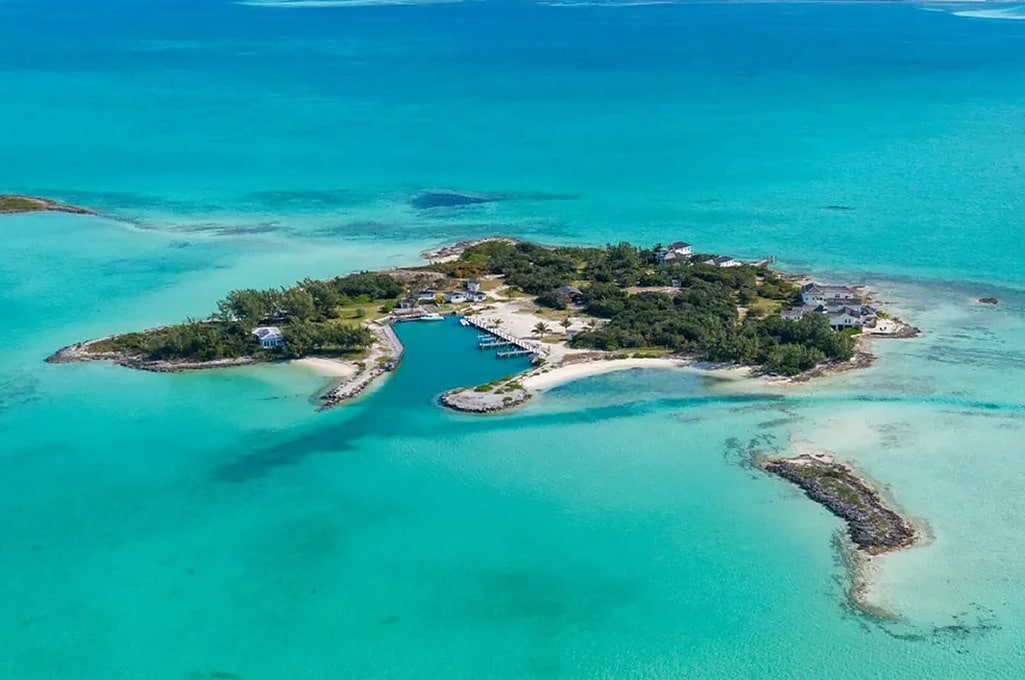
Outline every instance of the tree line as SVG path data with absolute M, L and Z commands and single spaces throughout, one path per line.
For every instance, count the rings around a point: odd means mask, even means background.
M 642 249 L 627 243 L 611 244 L 603 248 L 545 248 L 536 244 L 491 242 L 470 247 L 460 259 L 485 273 L 504 275 L 506 283 L 535 296 L 537 304 L 562 309 L 576 303 L 589 315 L 607 320 L 601 326 L 578 334 L 571 340 L 574 347 L 608 350 L 655 347 L 712 361 L 761 366 L 767 372 L 795 375 L 829 359 L 849 359 L 855 344 L 850 334 L 832 331 L 825 315 L 808 315 L 797 321 L 774 315 L 760 317 L 752 311 L 742 319 L 738 309 L 762 301 L 788 307 L 798 299 L 800 289 L 768 268 L 751 265 L 722 268 L 703 262 L 713 256 L 696 256 L 685 262 L 659 263 L 659 245 Z M 633 287 L 663 289 L 630 292 Z
M 206 320 L 188 319 L 183 323 L 140 333 L 128 333 L 96 346 L 96 350 L 114 350 L 149 360 L 190 361 L 200 362 L 248 356 L 267 358 L 301 357 L 313 352 L 345 353 L 363 349 L 373 342 L 373 334 L 365 327 L 339 320 L 339 309 L 345 305 L 395 299 L 403 293 L 404 285 L 400 279 L 384 273 L 363 272 L 326 280 L 304 279 L 293 286 L 276 289 L 240 289 L 231 291 L 217 303 L 217 311 Z M 285 341 L 285 347 L 263 349 L 257 344 L 252 335 L 253 328 L 270 324 L 280 328 Z

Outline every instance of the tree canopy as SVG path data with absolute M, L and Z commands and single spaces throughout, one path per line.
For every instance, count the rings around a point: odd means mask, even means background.
M 560 309 L 578 303 L 588 315 L 607 320 L 600 326 L 577 334 L 572 341 L 573 346 L 609 350 L 658 347 L 712 361 L 758 365 L 773 373 L 796 374 L 828 359 L 848 359 L 853 353 L 854 341 L 848 334 L 832 331 L 825 316 L 812 314 L 794 322 L 772 314 L 761 319 L 755 312 L 742 316 L 738 309 L 763 301 L 787 307 L 797 299 L 799 288 L 766 267 L 751 265 L 721 268 L 706 262 L 710 255 L 665 263 L 659 261 L 658 248 L 639 248 L 627 243 L 610 244 L 603 248 L 567 247 L 549 248 L 527 243 L 488 242 L 466 249 L 460 260 L 472 264 L 478 271 L 505 276 L 505 282 L 535 296 L 537 304 Z M 579 297 L 570 290 L 579 289 Z
M 339 320 L 339 310 L 347 305 L 394 299 L 403 293 L 403 281 L 386 273 L 364 272 L 325 280 L 304 279 L 293 286 L 279 289 L 239 289 L 230 291 L 217 305 L 217 311 L 207 320 L 199 321 L 190 319 L 183 323 L 145 332 L 120 335 L 96 349 L 113 349 L 151 360 L 184 361 L 207 361 L 248 356 L 285 357 L 300 357 L 313 352 L 349 352 L 365 348 L 373 342 L 373 336 L 366 328 Z M 261 348 L 252 337 L 253 328 L 271 324 L 281 328 L 286 346 L 279 348 Z M 357 307 L 355 316 L 362 317 L 365 312 Z

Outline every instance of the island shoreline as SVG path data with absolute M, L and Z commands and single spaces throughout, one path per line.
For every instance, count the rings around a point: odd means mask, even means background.
M 685 368 L 704 371 L 729 370 L 732 377 L 763 378 L 775 375 L 749 363 L 715 363 L 677 354 L 650 357 L 651 351 L 596 349 L 582 350 L 571 344 L 573 320 L 565 317 L 566 335 L 529 340 L 522 319 L 539 322 L 534 327 L 546 328 L 545 317 L 535 298 L 518 296 L 500 275 L 492 276 L 502 295 L 478 293 L 477 303 L 445 313 L 463 314 L 463 324 L 474 327 L 494 344 L 512 345 L 517 354 L 530 354 L 535 366 L 512 376 L 485 385 L 465 386 L 449 390 L 439 397 L 441 405 L 462 412 L 492 413 L 517 407 L 555 386 L 587 377 L 635 368 Z M 354 399 L 398 365 L 405 351 L 391 327 L 396 322 L 441 316 L 416 304 L 381 309 L 385 316 L 364 321 L 358 325 L 370 333 L 367 360 L 352 362 L 353 371 L 341 376 L 317 397 L 322 411 Z M 113 335 L 64 346 L 45 360 L 51 363 L 68 363 L 80 361 L 110 361 L 128 368 L 158 372 L 178 372 L 284 362 L 304 356 L 279 349 L 206 361 L 179 359 L 167 360 L 144 356 L 132 343 L 117 344 L 122 335 Z M 391 269 L 367 273 L 406 282 L 445 280 L 445 267 L 458 266 L 468 251 L 479 251 L 486 243 L 513 249 L 521 247 L 545 249 L 503 235 L 455 243 L 422 253 L 421 257 L 431 263 L 427 267 Z M 855 350 L 849 359 L 834 358 L 825 360 L 795 375 L 772 377 L 771 383 L 790 384 L 871 366 L 877 358 L 865 346 L 875 337 L 911 337 L 919 333 L 917 328 L 887 317 L 887 329 L 858 335 L 853 344 Z M 566 306 L 579 317 L 575 323 L 587 322 L 587 327 L 577 333 L 601 327 L 603 320 L 579 311 L 582 306 L 574 302 Z M 807 280 L 802 276 L 761 270 L 762 274 L 782 277 L 796 291 L 794 282 Z M 436 305 L 442 296 L 435 288 L 417 293 L 414 287 L 411 299 L 429 297 Z M 164 326 L 134 334 L 144 336 L 173 330 L 176 326 Z M 470 314 L 482 314 L 492 309 L 499 317 L 486 321 Z M 716 258 L 726 267 L 742 266 L 731 258 Z M 662 296 L 674 289 L 647 288 Z M 689 250 L 690 245 L 678 242 L 670 247 Z M 111 352 L 95 345 L 110 342 Z M 573 296 L 581 294 L 577 289 L 565 286 Z M 862 303 L 868 305 L 867 298 L 857 289 Z
M 38 212 L 59 212 L 83 215 L 96 216 L 101 214 L 91 209 L 60 202 L 49 198 L 18 194 L 0 194 L 0 215 L 24 214 Z

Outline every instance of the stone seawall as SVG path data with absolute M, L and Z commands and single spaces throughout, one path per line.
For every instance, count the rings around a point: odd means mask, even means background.
M 348 401 L 360 395 L 378 379 L 396 368 L 404 355 L 404 347 L 389 323 L 374 322 L 367 326 L 377 338 L 377 343 L 363 362 L 361 370 L 351 378 L 336 385 L 323 394 L 320 398 L 323 403 L 318 410 L 323 411 Z

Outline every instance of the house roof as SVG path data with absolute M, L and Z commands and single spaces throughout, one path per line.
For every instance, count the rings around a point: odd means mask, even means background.
M 735 261 L 734 258 L 726 256 L 718 256 L 713 259 L 713 262 L 717 264 L 721 264 Z
M 568 295 L 581 295 L 582 293 L 581 289 L 566 285 L 558 287 L 557 291 L 558 293 Z
M 672 250 L 683 249 L 687 249 L 691 247 L 691 244 L 682 241 L 678 241 L 670 244 L 668 248 Z
M 252 333 L 261 340 L 272 339 L 282 339 L 283 337 L 282 331 L 278 327 L 270 326 L 260 327 L 253 330 Z
M 838 310 L 834 315 L 835 316 L 846 314 L 855 318 L 859 318 L 871 315 L 871 312 L 866 308 L 845 306 Z
M 802 292 L 814 294 L 831 294 L 840 293 L 845 294 L 845 297 L 854 298 L 856 291 L 851 287 L 836 285 L 822 285 L 814 283 L 807 283 L 802 288 Z

